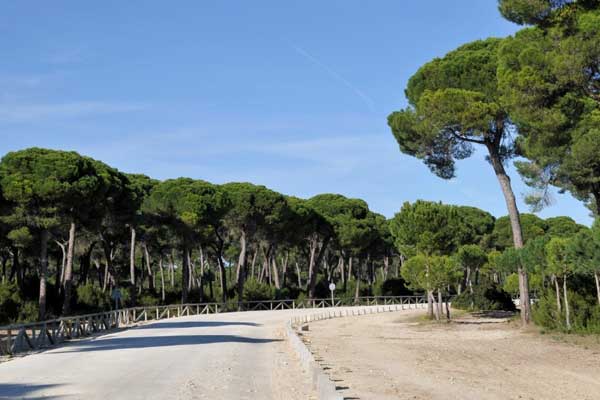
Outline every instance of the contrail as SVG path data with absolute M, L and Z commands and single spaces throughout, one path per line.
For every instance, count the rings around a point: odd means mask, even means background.
M 373 100 L 367 95 L 362 91 L 356 87 L 350 82 L 340 74 L 336 71 L 324 64 L 306 50 L 294 44 L 290 44 L 295 50 L 299 54 L 310 61 L 310 62 L 319 67 L 329 74 L 333 78 L 341 83 L 353 91 L 357 96 L 363 100 L 368 107 L 370 111 L 375 111 L 375 104 Z

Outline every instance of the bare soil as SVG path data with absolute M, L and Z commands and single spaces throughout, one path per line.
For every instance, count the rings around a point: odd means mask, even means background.
M 480 316 L 465 315 L 450 323 L 425 322 L 421 309 L 401 312 L 335 319 L 310 324 L 310 331 L 305 333 L 305 339 L 324 367 L 329 372 L 346 399 L 572 399 L 583 400 L 600 399 L 600 345 L 597 340 L 586 339 L 578 343 L 560 336 L 542 335 L 535 329 L 523 330 L 506 315 Z

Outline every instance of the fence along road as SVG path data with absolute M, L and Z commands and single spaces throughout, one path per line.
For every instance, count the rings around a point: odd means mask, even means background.
M 304 306 L 330 306 L 332 301 L 319 300 L 314 303 L 258 302 L 244 307 L 270 310 L 266 311 L 202 314 L 192 315 L 205 309 L 199 305 L 174 306 L 168 312 L 164 306 L 124 310 L 115 318 L 123 325 L 128 317 L 142 321 L 172 316 L 174 310 L 186 316 L 149 322 L 131 329 L 109 332 L 104 335 L 77 341 L 0 364 L 0 399 L 32 398 L 58 398 L 189 399 L 293 399 L 289 392 L 295 390 L 301 397 L 301 387 L 310 385 L 309 377 L 301 376 L 298 363 L 286 358 L 285 345 L 280 334 L 287 320 L 315 310 Z M 22 332 L 20 342 L 30 344 L 41 343 L 40 333 L 50 341 L 50 337 L 60 338 L 60 325 L 64 325 L 62 337 L 81 335 L 111 325 L 100 322 L 102 318 L 96 315 L 76 317 L 38 324 L 9 327 L 11 331 Z M 362 298 L 360 304 L 404 304 L 421 302 L 420 298 Z M 343 305 L 340 299 L 335 299 L 336 305 Z M 75 318 L 79 318 L 77 330 Z M 11 339 L 14 347 L 17 340 Z

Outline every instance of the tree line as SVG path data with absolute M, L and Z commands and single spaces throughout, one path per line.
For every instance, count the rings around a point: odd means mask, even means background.
M 554 293 L 558 281 L 567 287 L 567 278 L 575 274 L 598 280 L 597 259 L 600 255 L 594 244 L 600 245 L 600 230 L 581 226 L 566 216 L 544 220 L 532 214 L 523 214 L 520 219 L 526 246 L 519 253 L 514 249 L 510 217 L 496 218 L 479 208 L 422 201 L 406 203 L 391 220 L 370 210 L 366 202 L 336 194 L 322 194 L 304 200 L 249 183 L 228 183 L 219 185 L 196 179 L 181 178 L 158 181 L 144 175 L 123 173 L 97 160 L 67 151 L 32 148 L 6 154 L 0 161 L 0 259 L 1 263 L 0 308 L 3 322 L 37 319 L 112 308 L 111 291 L 117 287 L 123 294 L 122 305 L 146 305 L 194 302 L 222 302 L 235 309 L 240 301 L 297 298 L 327 298 L 329 282 L 337 283 L 339 295 L 351 299 L 366 295 L 391 295 L 426 294 L 431 317 L 443 318 L 443 300 L 458 294 L 456 304 L 472 309 L 511 308 L 515 279 L 520 268 L 529 271 L 536 294 Z M 558 300 L 560 312 L 569 312 L 567 288 Z M 568 262 L 556 257 L 558 243 L 569 248 Z M 505 302 L 494 302 L 494 296 L 504 297 Z

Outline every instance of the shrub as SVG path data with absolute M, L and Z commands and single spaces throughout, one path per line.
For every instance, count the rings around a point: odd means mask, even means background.
M 386 296 L 409 296 L 414 294 L 414 292 L 406 287 L 406 284 L 403 278 L 391 278 L 386 280 L 385 280 L 381 286 L 381 292 L 377 295 Z
M 576 292 L 568 291 L 571 321 L 571 328 L 570 332 L 581 333 L 600 333 L 600 309 L 594 296 L 584 296 Z M 568 331 L 565 321 L 565 312 L 564 303 L 562 303 L 562 311 L 559 313 L 557 309 L 555 292 L 549 288 L 539 299 L 534 305 L 532 309 L 532 313 L 533 321 L 538 325 L 551 330 Z
M 39 315 L 39 307 L 37 302 L 33 301 L 26 301 L 20 306 L 18 316 L 17 322 L 22 323 L 32 322 L 37 320 Z
M 8 324 L 14 322 L 18 319 L 19 310 L 22 300 L 19 295 L 19 289 L 15 283 L 0 283 L 0 324 Z
M 85 284 L 76 288 L 77 308 L 84 312 L 92 312 L 103 311 L 109 309 L 111 305 L 111 300 L 110 293 L 106 292 L 102 292 L 102 289 L 92 284 Z
M 268 284 L 259 282 L 259 281 L 251 277 L 245 284 L 244 286 L 243 301 L 258 301 L 271 300 L 273 297 L 273 292 L 271 288 Z
M 452 306 L 459 309 L 474 311 L 485 311 L 496 310 L 515 311 L 516 308 L 509 294 L 492 283 L 483 283 L 473 287 L 473 294 L 468 290 L 466 290 L 456 297 L 452 302 Z

